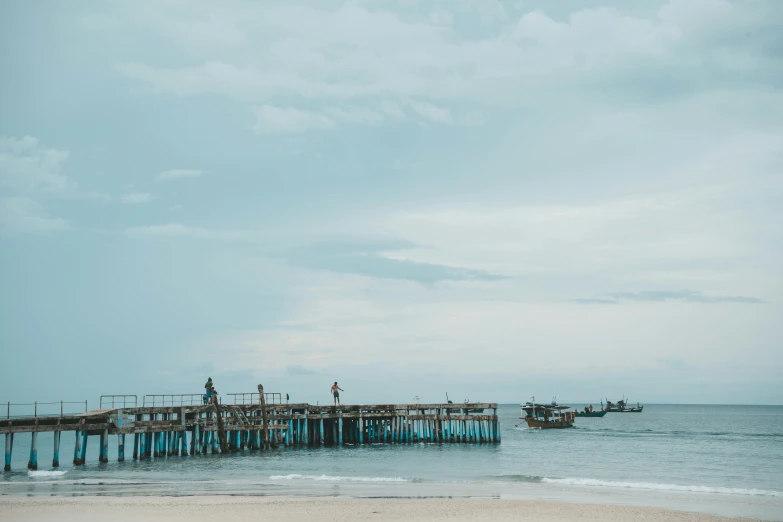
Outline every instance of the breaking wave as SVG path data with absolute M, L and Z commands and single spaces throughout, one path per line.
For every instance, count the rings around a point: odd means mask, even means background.
M 27 475 L 32 478 L 45 478 L 60 477 L 65 475 L 68 471 L 52 470 L 44 470 L 36 471 L 30 470 Z
M 667 484 L 640 482 L 629 482 L 609 481 L 596 479 L 574 478 L 542 478 L 541 483 L 564 485 L 602 487 L 633 489 L 689 492 L 713 494 L 723 494 L 757 496 L 762 496 L 783 497 L 783 492 L 767 490 L 738 488 L 718 487 L 714 487 L 698 485 L 687 485 Z
M 269 480 L 303 480 L 322 481 L 345 482 L 410 482 L 409 480 L 399 477 L 394 478 L 386 477 L 354 477 L 340 476 L 318 475 L 287 474 L 289 475 L 271 475 Z

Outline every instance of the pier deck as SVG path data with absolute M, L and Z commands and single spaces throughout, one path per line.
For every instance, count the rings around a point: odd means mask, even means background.
M 439 442 L 444 443 L 500 443 L 500 434 L 496 403 L 448 404 L 390 404 L 330 406 L 305 404 L 282 404 L 282 400 L 261 401 L 256 394 L 231 394 L 241 398 L 240 404 L 200 404 L 200 395 L 147 396 L 153 405 L 135 406 L 135 397 L 131 407 L 105 407 L 102 397 L 100 409 L 78 413 L 45 415 L 11 416 L 9 403 L 7 419 L 0 419 L 0 434 L 5 434 L 5 470 L 10 471 L 14 436 L 24 432 L 32 434 L 28 469 L 37 469 L 36 433 L 54 432 L 54 467 L 59 466 L 59 442 L 62 431 L 75 431 L 74 465 L 84 464 L 88 436 L 100 436 L 99 461 L 108 462 L 109 436 L 117 436 L 118 461 L 125 460 L 125 435 L 133 435 L 133 459 L 144 459 L 212 453 L 234 453 L 246 450 L 263 450 L 280 446 L 309 446 L 354 444 Z M 483 410 L 490 413 L 469 413 Z

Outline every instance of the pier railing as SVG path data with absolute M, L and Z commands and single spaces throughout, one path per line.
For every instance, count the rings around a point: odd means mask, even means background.
M 85 401 L 66 401 L 44 402 L 22 403 L 14 403 L 6 402 L 6 418 L 28 418 L 59 417 L 79 413 L 86 413 L 88 410 L 86 399 Z M 75 405 L 80 405 L 77 409 Z
M 227 403 L 236 405 L 255 404 L 260 404 L 260 394 L 257 392 L 249 392 L 247 393 L 232 393 L 226 394 L 227 399 Z M 271 393 L 264 393 L 265 403 L 269 405 L 283 405 L 283 397 L 281 393 Z M 286 394 L 286 403 L 288 397 Z
M 133 408 L 137 407 L 137 395 L 102 395 L 100 398 L 99 409 L 108 408 Z
M 153 394 L 143 396 L 143 407 L 155 407 L 178 406 L 190 406 L 203 404 L 204 400 L 204 394 Z

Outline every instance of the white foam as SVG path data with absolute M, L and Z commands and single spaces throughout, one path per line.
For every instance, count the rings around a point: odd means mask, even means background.
M 52 470 L 42 470 L 34 471 L 30 470 L 27 475 L 33 478 L 44 478 L 59 477 L 65 475 L 68 471 Z
M 565 478 L 559 479 L 547 478 L 543 478 L 541 482 L 552 484 L 582 486 L 619 488 L 652 490 L 692 492 L 711 494 L 721 494 L 763 496 L 783 497 L 783 492 L 766 490 L 738 488 L 716 487 L 697 485 L 685 485 L 637 482 L 624 482 L 579 478 Z
M 269 476 L 270 480 L 302 480 L 323 481 L 346 482 L 409 482 L 409 480 L 399 477 L 395 478 L 383 477 L 349 477 L 343 476 L 313 475 L 288 474 L 290 475 L 275 475 Z

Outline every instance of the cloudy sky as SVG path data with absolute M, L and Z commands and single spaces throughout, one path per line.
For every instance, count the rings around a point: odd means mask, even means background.
M 209 374 L 221 393 L 252 391 L 258 381 L 297 400 L 329 401 L 329 384 L 339 380 L 347 402 L 438 401 L 444 397 L 517 403 L 533 396 L 595 401 L 627 394 L 633 401 L 782 403 L 783 269 L 783 3 L 771 1 L 682 0 L 625 2 L 452 0 L 268 2 L 248 1 L 33 2 L 13 0 L 0 3 L 0 341 L 3 387 L 0 400 L 85 400 L 112 393 L 198 393 Z

